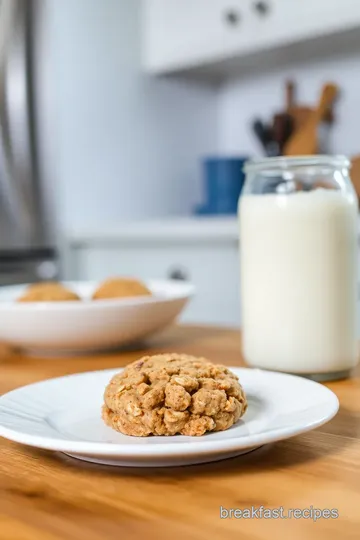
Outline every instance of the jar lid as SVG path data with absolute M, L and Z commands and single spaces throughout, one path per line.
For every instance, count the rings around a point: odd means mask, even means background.
M 259 170 L 279 170 L 292 168 L 324 166 L 336 169 L 339 168 L 348 168 L 352 165 L 350 161 L 346 156 L 340 155 L 310 155 L 308 156 L 280 157 L 271 157 L 267 158 L 250 160 L 245 164 L 244 169 L 245 173 L 251 172 L 255 172 Z

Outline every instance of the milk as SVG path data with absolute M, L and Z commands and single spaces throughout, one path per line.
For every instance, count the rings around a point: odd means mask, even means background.
M 345 371 L 357 364 L 358 357 L 357 334 L 357 204 L 354 196 L 331 190 L 318 189 L 310 192 L 300 192 L 289 195 L 270 194 L 266 195 L 244 195 L 240 200 L 239 212 L 240 218 L 241 286 L 243 332 L 243 352 L 248 363 L 253 366 L 297 373 L 325 373 Z

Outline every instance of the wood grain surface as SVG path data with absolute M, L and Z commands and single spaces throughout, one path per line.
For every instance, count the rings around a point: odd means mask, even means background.
M 328 384 L 338 396 L 341 404 L 340 412 L 334 420 L 315 431 L 262 448 L 247 455 L 213 464 L 165 469 L 135 469 L 98 466 L 78 461 L 59 454 L 27 448 L 0 438 L 0 538 L 7 540 L 45 540 L 166 539 L 254 539 L 328 540 L 360 537 L 360 381 L 358 369 L 351 379 Z M 234 331 L 206 328 L 185 327 L 172 329 L 151 343 L 147 349 L 85 357 L 58 359 L 30 358 L 0 347 L 0 394 L 18 386 L 69 373 L 119 367 L 150 351 L 177 351 L 207 356 L 211 360 L 231 365 L 242 365 L 239 334 Z M 220 508 L 243 509 L 262 506 L 267 508 L 302 509 L 338 509 L 339 519 L 322 518 L 314 522 L 312 518 L 264 519 L 220 519 Z

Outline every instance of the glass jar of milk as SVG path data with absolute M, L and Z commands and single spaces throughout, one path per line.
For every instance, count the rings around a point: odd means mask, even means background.
M 358 361 L 357 324 L 357 227 L 358 211 L 357 198 L 349 177 L 350 162 L 344 157 L 312 156 L 291 158 L 272 158 L 250 162 L 245 167 L 247 177 L 239 203 L 243 353 L 248 364 L 255 367 L 306 375 L 321 380 L 346 376 Z

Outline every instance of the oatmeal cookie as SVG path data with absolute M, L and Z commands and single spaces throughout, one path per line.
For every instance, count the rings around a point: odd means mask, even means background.
M 103 419 L 108 426 L 127 435 L 137 436 L 181 434 L 191 436 L 200 436 L 209 431 L 220 431 L 228 429 L 245 413 L 247 406 L 246 397 L 236 375 L 223 365 L 216 365 L 205 359 L 182 354 L 161 354 L 142 358 L 130 364 L 120 373 L 113 377 L 105 390 L 102 414 Z
M 152 295 L 150 291 L 144 284 L 139 281 L 135 279 L 127 278 L 111 278 L 113 279 L 108 279 L 102 283 L 94 293 L 93 298 L 94 300 L 99 299 L 106 299 L 128 297 L 143 296 L 147 296 Z
M 79 296 L 75 293 L 64 286 L 60 283 L 56 282 L 44 282 L 40 283 L 36 283 L 29 285 L 23 295 L 18 298 L 18 302 L 46 302 L 69 301 L 80 300 Z

